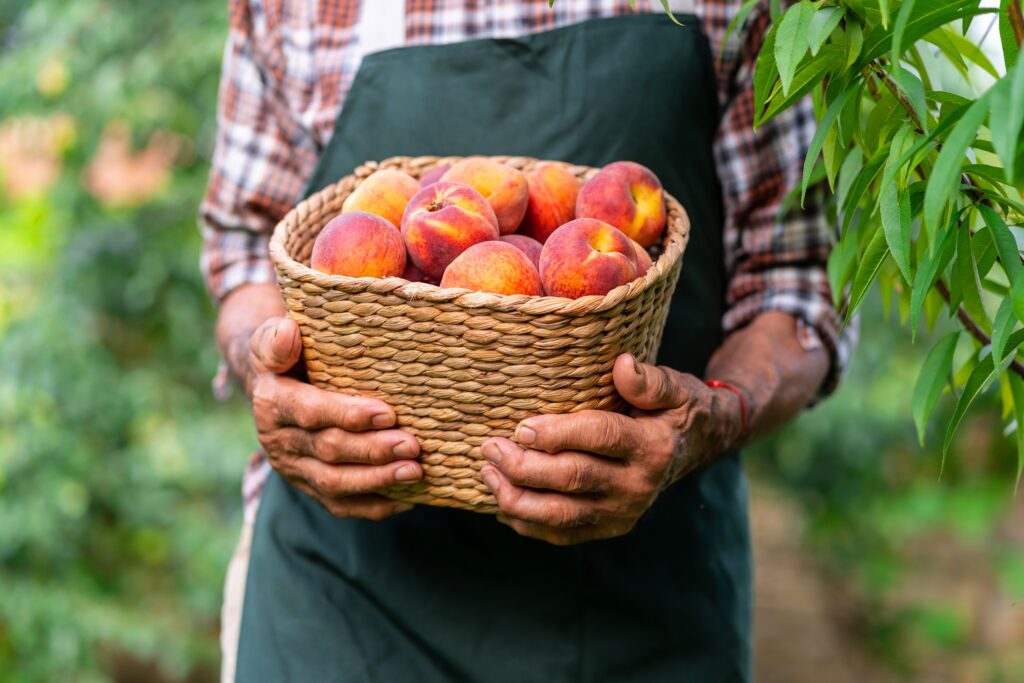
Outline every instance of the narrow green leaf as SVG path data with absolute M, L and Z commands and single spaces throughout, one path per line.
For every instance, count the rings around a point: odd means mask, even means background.
M 953 414 L 947 428 L 942 450 L 944 462 L 955 433 L 968 409 L 977 397 L 991 382 L 996 375 L 998 368 L 994 363 L 992 355 L 990 354 L 981 359 L 968 378 L 955 407 Z M 1019 330 L 1011 335 L 1006 344 L 1006 351 L 1008 359 L 1024 341 L 1024 330 Z
M 910 270 L 910 210 L 909 195 L 903 194 L 901 198 L 897 185 L 893 183 L 881 189 L 880 202 L 880 211 L 883 230 L 888 247 L 901 273 L 908 283 L 913 281 Z
M 730 37 L 734 32 L 741 32 L 751 12 L 758 4 L 761 0 L 745 0 L 735 18 L 730 23 L 720 46 L 719 55 L 719 60 L 721 60 L 722 55 L 728 45 Z
M 981 299 L 981 286 L 973 251 L 969 226 L 965 223 L 961 225 L 957 232 L 957 254 L 954 266 L 953 273 L 958 289 L 963 299 L 963 305 L 965 309 L 978 324 L 984 328 L 989 324 L 988 315 Z
M 856 241 L 852 239 L 844 239 L 837 242 L 828 257 L 826 269 L 834 305 L 837 309 L 841 307 L 844 292 L 847 284 L 852 276 L 856 263 L 857 248 Z
M 801 188 L 801 206 L 803 206 L 804 199 L 808 188 L 811 172 L 821 150 L 826 137 L 850 96 L 859 90 L 852 88 L 842 93 L 828 108 L 820 122 L 810 144 L 809 149 L 804 161 Z
M 781 88 L 776 88 L 773 92 L 770 103 L 761 117 L 755 119 L 755 126 L 762 125 L 803 97 L 822 81 L 826 73 L 838 65 L 841 59 L 841 48 L 830 44 L 823 47 L 817 56 L 812 58 L 800 66 L 795 73 L 789 94 L 782 97 L 777 96 L 781 94 Z
M 676 18 L 671 9 L 669 0 L 660 0 L 663 9 L 669 18 L 676 24 L 681 27 L 684 25 Z M 635 0 L 631 0 L 631 3 L 635 5 Z
M 990 119 L 992 142 L 1002 162 L 1007 182 L 1013 185 L 1015 178 L 1015 167 L 1017 146 L 1024 118 L 1024 66 L 1019 62 L 992 88 L 992 99 Z
M 917 378 L 912 394 L 911 405 L 913 417 L 921 446 L 925 445 L 925 431 L 928 419 L 951 373 L 954 354 L 960 332 L 951 332 L 940 339 L 929 352 Z
M 863 153 L 859 147 L 854 147 L 844 160 L 840 167 L 838 178 L 836 193 L 837 206 L 841 209 L 846 205 L 846 198 L 849 193 L 851 187 L 856 180 L 863 166 Z
M 775 37 L 777 30 L 777 24 L 773 24 L 766 35 L 761 49 L 758 54 L 755 65 L 754 82 L 754 105 L 759 113 L 768 105 L 768 99 L 774 85 L 778 78 L 778 72 L 774 54 Z
M 1000 78 L 1000 74 L 988 58 L 986 54 L 975 44 L 948 26 L 946 26 L 939 30 L 947 34 L 951 43 L 959 53 L 996 79 Z
M 841 235 L 846 235 L 855 214 L 855 210 L 869 186 L 881 169 L 884 155 L 879 153 L 867 163 L 851 187 L 846 197 L 846 202 L 839 207 L 843 210 L 843 219 L 841 229 Z
M 773 23 L 776 23 L 782 10 L 781 9 L 781 0 L 770 0 L 769 6 L 770 16 Z
M 991 353 L 995 364 L 999 365 L 1004 357 L 1004 352 L 1007 340 L 1015 325 L 1016 321 L 1013 313 L 1012 300 L 1008 297 L 1003 299 L 998 309 L 993 326 L 993 331 L 991 339 Z
M 1007 10 L 1008 4 L 1011 0 L 1001 0 L 998 18 L 1000 39 L 1004 58 L 1004 63 L 1007 73 L 1012 69 L 1017 60 L 1018 48 L 1011 23 L 1010 23 Z
M 878 0 L 878 8 L 879 6 L 881 24 L 883 28 L 888 29 L 889 19 L 889 4 L 888 0 Z
M 893 31 L 892 44 L 892 64 L 898 64 L 903 51 L 903 39 L 907 24 L 915 4 L 915 0 L 904 0 L 898 12 Z
M 961 75 L 967 78 L 969 74 L 968 65 L 946 32 L 940 27 L 924 36 L 924 40 L 937 47 L 946 58 L 956 69 Z
M 931 290 L 939 276 L 943 273 L 951 260 L 955 250 L 957 228 L 957 224 L 964 211 L 956 212 L 946 228 L 937 236 L 941 241 L 936 247 L 926 251 L 918 265 L 918 269 L 913 283 L 912 290 L 910 313 L 910 321 L 912 333 L 912 338 L 916 338 L 916 333 L 919 316 L 927 295 Z
M 988 112 L 989 104 L 989 91 L 976 100 L 962 116 L 948 136 L 935 162 L 925 195 L 924 206 L 924 226 L 933 231 L 938 227 L 940 218 L 954 191 L 959 185 L 961 167 L 966 152 Z
M 846 30 L 846 45 L 845 68 L 850 69 L 857 61 L 861 54 L 863 48 L 864 40 L 863 28 L 859 22 L 855 20 L 851 20 L 847 25 Z
M 850 298 L 849 315 L 851 316 L 856 312 L 885 260 L 889 255 L 889 251 L 883 231 L 878 229 L 863 254 L 854 277 Z
M 1013 408 L 1016 425 L 1016 437 L 1018 456 L 1018 461 L 1016 482 L 1016 486 L 1018 490 L 1024 468 L 1024 381 L 1018 376 L 1012 373 L 1007 373 L 1006 377 L 1009 384 L 1013 400 Z
M 1018 319 L 1024 322 L 1024 277 L 1020 277 L 1012 284 L 1010 297 L 1015 314 Z
M 812 56 L 816 56 L 822 45 L 832 34 L 844 16 L 843 10 L 833 7 L 822 7 L 813 14 L 807 31 L 807 41 Z
M 899 66 L 893 66 L 892 75 L 897 84 L 906 95 L 918 117 L 922 130 L 927 131 L 928 127 L 928 112 L 926 103 L 924 86 L 920 80 L 911 72 Z
M 1021 261 L 1021 254 L 1018 248 L 1016 240 L 1001 216 L 988 206 L 981 204 L 978 208 L 980 213 L 991 232 L 998 255 L 1011 285 L 1024 275 L 1024 266 Z
M 807 0 L 802 0 L 787 10 L 780 21 L 774 48 L 776 62 L 782 84 L 782 91 L 785 96 L 789 94 L 797 67 L 808 49 L 808 31 L 815 7 Z
M 980 7 L 977 0 L 917 0 L 906 25 L 902 39 L 905 45 L 912 44 L 931 31 L 956 19 L 960 19 L 975 15 L 992 13 L 997 10 Z M 861 66 L 885 53 L 891 49 L 892 33 L 882 26 L 876 26 L 865 39 L 863 53 L 859 62 Z

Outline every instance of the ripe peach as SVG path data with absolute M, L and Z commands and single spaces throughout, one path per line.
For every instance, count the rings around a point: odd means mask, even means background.
M 532 171 L 526 175 L 529 197 L 525 216 L 517 232 L 533 238 L 542 243 L 559 227 L 574 218 L 578 193 L 580 188 L 580 181 L 560 165 L 547 163 L 539 165 Z
M 547 295 L 573 298 L 594 294 L 601 295 L 636 278 L 637 272 L 637 257 L 631 240 L 619 230 L 599 220 L 581 217 L 561 226 L 549 238 L 543 247 L 540 264 L 541 281 Z
M 324 273 L 354 277 L 384 277 L 401 275 L 406 268 L 406 248 L 400 232 L 389 221 L 376 215 L 365 212 L 354 211 L 336 216 L 321 230 L 314 243 L 311 256 L 311 267 Z
M 468 186 L 452 182 L 440 181 L 422 189 L 410 200 L 403 218 L 401 231 L 406 243 L 411 261 L 426 275 L 436 280 L 440 279 L 448 265 L 460 254 L 474 244 L 499 238 L 498 222 L 490 205 L 479 192 Z
M 655 174 L 642 165 L 632 162 L 616 162 L 606 166 L 582 186 L 579 193 L 576 206 L 576 216 L 599 219 L 617 228 L 646 248 L 657 241 L 663 230 L 667 219 L 662 186 Z
M 425 187 L 439 181 L 446 172 L 451 168 L 451 164 L 442 164 L 424 174 L 420 179 L 420 186 Z
M 499 241 L 487 241 L 470 247 L 452 261 L 444 273 L 441 283 L 442 288 L 460 288 L 506 295 L 519 294 L 538 296 L 543 292 L 537 270 L 524 253 L 510 244 Z
M 454 164 L 441 178 L 446 181 L 462 183 L 471 186 L 486 198 L 495 212 L 501 234 L 509 234 L 515 232 L 521 222 L 526 211 L 529 195 L 525 174 L 511 167 L 484 157 L 469 157 Z
M 524 253 L 530 260 L 539 271 L 540 256 L 542 249 L 542 244 L 533 238 L 518 234 L 501 236 L 500 241 L 510 244 Z
M 409 201 L 420 189 L 419 183 L 406 173 L 391 169 L 378 170 L 365 179 L 343 203 L 342 212 L 362 211 L 375 214 L 388 220 L 396 228 L 400 226 L 403 214 Z
M 637 277 L 643 277 L 653 264 L 652 260 L 646 249 L 634 240 L 632 240 L 637 257 L 638 265 Z

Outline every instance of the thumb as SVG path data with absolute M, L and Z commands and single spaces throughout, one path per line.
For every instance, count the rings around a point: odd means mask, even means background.
M 613 382 L 620 395 L 629 403 L 639 409 L 648 411 L 673 409 L 682 405 L 691 393 L 688 387 L 687 375 L 668 368 L 641 363 L 630 354 L 622 354 L 616 360 L 613 367 Z
M 285 373 L 298 363 L 302 347 L 301 337 L 297 323 L 289 318 L 273 317 L 263 322 L 252 335 L 250 342 L 250 348 L 254 358 L 269 371 L 278 374 Z

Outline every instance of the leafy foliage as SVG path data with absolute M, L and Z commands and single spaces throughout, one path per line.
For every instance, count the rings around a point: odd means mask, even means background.
M 1024 67 L 1016 57 L 1023 30 L 1018 0 L 1005 0 L 998 10 L 975 0 L 799 0 L 779 14 L 767 34 L 754 77 L 757 126 L 764 123 L 810 92 L 821 121 L 805 163 L 801 197 L 813 181 L 825 176 L 833 188 L 842 230 L 828 269 L 835 296 L 845 293 L 846 315 L 855 314 L 876 281 L 885 297 L 896 296 L 901 316 L 915 334 L 923 310 L 931 323 L 940 309 L 963 324 L 960 331 L 942 340 L 922 367 L 913 402 L 914 419 L 921 436 L 944 384 L 960 395 L 942 446 L 945 454 L 967 409 L 990 385 L 998 383 L 1012 432 L 1021 409 L 1016 403 L 1009 376 L 1024 377 L 1024 367 L 1017 358 L 1024 312 L 1024 268 L 1021 264 L 1022 191 L 1020 130 L 1024 122 Z M 1001 34 L 1006 70 L 1002 74 L 977 45 L 965 36 L 974 17 L 992 14 Z M 972 350 L 953 373 L 954 351 L 967 346 Z M 754 8 L 749 2 L 731 30 Z M 1017 458 L 1024 465 L 1024 449 Z

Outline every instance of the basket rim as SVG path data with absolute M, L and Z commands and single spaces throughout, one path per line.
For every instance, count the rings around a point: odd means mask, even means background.
M 384 278 L 358 277 L 325 274 L 301 263 L 289 255 L 284 243 L 296 227 L 304 224 L 312 217 L 319 217 L 329 198 L 346 189 L 344 185 L 360 182 L 378 169 L 395 168 L 417 177 L 425 171 L 445 163 L 453 163 L 465 157 L 391 157 L 380 161 L 367 161 L 350 173 L 298 203 L 275 226 L 269 245 L 269 252 L 280 279 L 286 277 L 300 283 L 312 284 L 325 290 L 340 289 L 352 294 L 367 292 L 378 294 L 390 294 L 407 301 L 424 301 L 437 304 L 451 304 L 464 308 L 483 308 L 500 311 L 517 311 L 528 314 L 541 315 L 554 313 L 575 315 L 604 312 L 636 297 L 653 284 L 670 276 L 686 248 L 690 233 L 690 221 L 686 210 L 676 198 L 664 190 L 664 197 L 669 209 L 663 252 L 643 277 L 612 289 L 606 295 L 588 295 L 575 299 L 554 296 L 506 295 L 413 282 L 397 276 Z M 488 156 L 488 158 L 516 167 L 538 163 L 556 163 L 578 175 L 595 173 L 600 169 L 554 160 L 544 160 L 527 157 Z M 672 210 L 678 211 L 678 217 L 672 217 Z

